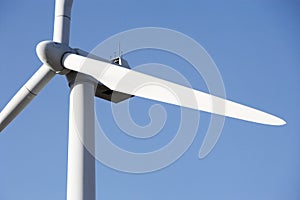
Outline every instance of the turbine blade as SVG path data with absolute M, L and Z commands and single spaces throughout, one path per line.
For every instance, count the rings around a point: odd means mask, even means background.
M 68 53 L 63 57 L 63 65 L 68 69 L 89 75 L 102 83 L 112 90 L 149 99 L 185 107 L 234 118 L 257 123 L 272 125 L 285 125 L 285 121 L 275 116 L 253 108 L 224 99 L 199 91 L 171 82 L 148 75 L 132 70 L 125 68 L 106 62 L 74 54 Z
M 48 66 L 44 65 L 42 65 L 39 69 L 25 84 L 14 96 L 8 103 L 1 112 L 0 115 L 0 133 L 25 107 L 26 107 L 31 101 L 42 89 L 54 76 L 55 74 Z

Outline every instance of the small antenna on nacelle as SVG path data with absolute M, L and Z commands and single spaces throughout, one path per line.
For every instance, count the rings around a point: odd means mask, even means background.
M 121 47 L 120 42 L 119 40 L 118 47 L 118 55 L 119 53 L 118 57 L 121 57 L 121 49 L 120 45 Z

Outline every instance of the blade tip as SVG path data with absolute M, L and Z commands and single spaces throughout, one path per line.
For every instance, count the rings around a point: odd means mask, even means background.
M 281 121 L 277 124 L 280 126 L 287 124 L 287 122 L 285 120 L 281 119 L 279 120 Z
M 280 118 L 276 117 L 275 121 L 274 119 L 272 123 L 269 124 L 271 125 L 278 126 L 282 126 L 288 123 L 284 120 Z

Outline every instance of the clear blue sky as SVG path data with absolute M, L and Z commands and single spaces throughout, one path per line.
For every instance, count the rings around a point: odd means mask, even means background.
M 118 1 L 74 0 L 72 17 L 70 45 L 89 51 L 102 41 L 112 35 L 133 28 L 151 26 L 170 28 L 192 37 L 206 49 L 218 66 L 223 78 L 228 98 L 273 113 L 287 120 L 287 125 L 280 127 L 265 126 L 233 119 L 226 119 L 222 136 L 213 151 L 203 160 L 198 160 L 198 152 L 207 128 L 210 115 L 202 112 L 197 136 L 190 148 L 179 160 L 165 169 L 152 173 L 136 175 L 115 171 L 97 162 L 97 199 L 140 199 L 144 200 L 183 199 L 201 199 L 214 200 L 219 199 L 296 200 L 300 199 L 300 125 L 299 121 L 300 83 L 300 39 L 299 2 L 290 0 L 243 1 L 190 1 L 180 2 L 155 0 L 149 1 Z M 68 119 L 68 87 L 64 76 L 57 76 L 40 94 L 0 135 L 0 200 L 65 199 L 66 192 L 67 141 Z M 1 109 L 41 64 L 35 53 L 35 45 L 40 41 L 52 38 L 54 1 L 22 1 L 16 2 L 3 0 L 0 7 L 0 57 L 1 61 L 0 72 Z M 111 140 L 123 147 L 141 152 L 145 151 L 141 144 L 147 145 L 147 141 L 130 140 L 119 132 L 108 114 L 106 128 L 112 130 Z M 137 110 L 133 116 L 137 123 L 146 124 L 150 121 L 146 111 L 154 102 L 142 99 L 134 99 L 130 106 Z M 201 77 L 188 72 L 190 66 L 179 65 L 175 62 L 167 62 L 182 74 L 188 74 L 187 78 L 196 89 L 206 90 Z M 153 57 L 138 53 L 128 55 L 127 60 L 133 65 L 148 62 L 169 59 L 168 55 L 159 55 L 155 52 Z M 169 115 L 167 126 L 161 134 L 165 134 L 167 139 L 172 139 L 172 124 L 178 124 L 178 116 Z M 97 99 L 96 103 L 97 113 L 103 114 L 109 113 L 109 103 Z M 155 141 L 153 137 L 151 149 L 162 146 L 161 141 Z M 176 108 L 162 104 L 172 114 Z

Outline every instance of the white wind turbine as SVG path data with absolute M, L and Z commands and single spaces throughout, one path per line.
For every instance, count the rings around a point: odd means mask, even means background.
M 87 140 L 93 143 L 94 139 L 94 96 L 117 102 L 135 96 L 146 98 L 225 116 L 258 123 L 272 125 L 284 125 L 285 121 L 277 117 L 261 111 L 227 100 L 151 76 L 134 71 L 123 66 L 117 65 L 107 60 L 94 56 L 87 57 L 88 53 L 78 49 L 73 49 L 69 47 L 69 38 L 72 0 L 56 0 L 53 41 L 45 41 L 38 44 L 36 50 L 39 57 L 43 64 L 40 68 L 15 95 L 0 113 L 0 132 L 16 117 L 56 74 L 66 75 L 70 86 L 69 140 L 68 153 L 68 171 L 67 200 L 95 200 L 95 158 L 85 148 L 77 134 L 81 135 L 83 140 Z M 76 125 L 73 118 L 76 112 Z M 116 60 L 118 64 L 121 64 L 121 60 Z

